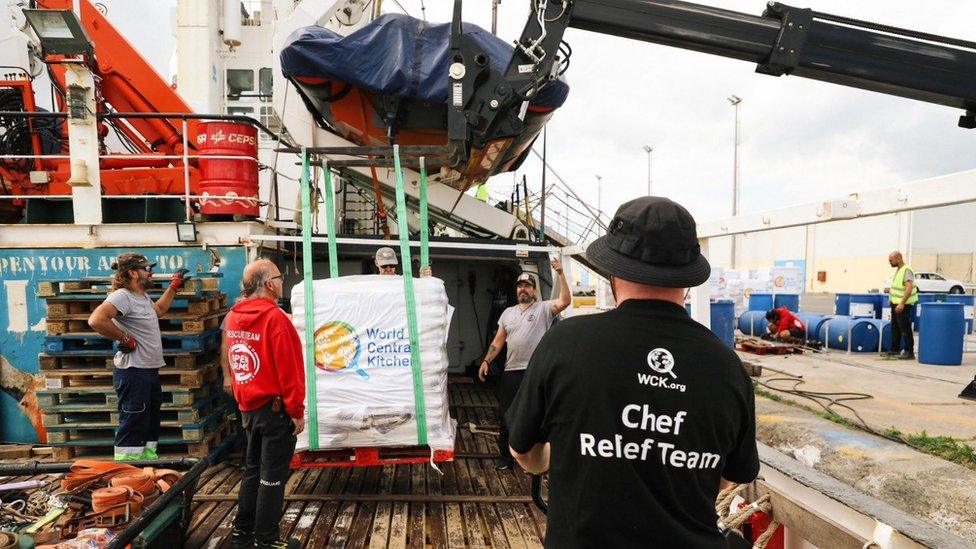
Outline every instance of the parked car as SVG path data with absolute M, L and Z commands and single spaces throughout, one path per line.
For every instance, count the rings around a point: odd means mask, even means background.
M 920 271 L 914 273 L 915 283 L 920 293 L 938 293 L 961 294 L 965 293 L 965 287 L 964 283 L 958 280 L 947 278 L 935 272 L 924 272 Z M 885 283 L 885 293 L 889 293 L 892 279 L 888 278 Z

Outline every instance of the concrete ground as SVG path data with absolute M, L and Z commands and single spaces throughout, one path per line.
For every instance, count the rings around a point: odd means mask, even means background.
M 740 352 L 742 358 L 763 366 L 762 382 L 777 389 L 792 389 L 796 382 L 785 377 L 802 378 L 803 382 L 797 387 L 804 391 L 828 393 L 864 393 L 872 397 L 862 400 L 844 400 L 843 404 L 851 407 L 872 427 L 879 430 L 894 427 L 906 434 L 925 432 L 931 435 L 944 435 L 963 440 L 976 440 L 976 402 L 958 398 L 958 394 L 976 375 L 976 353 L 965 353 L 963 365 L 955 367 L 922 365 L 915 361 L 884 360 L 876 355 L 849 354 L 838 351 L 824 354 L 784 355 L 759 356 Z M 816 404 L 805 398 L 772 390 L 780 396 L 817 408 Z M 854 414 L 839 406 L 833 406 L 835 412 L 853 421 L 858 421 Z M 835 399 L 846 395 L 830 395 Z
M 757 439 L 785 454 L 790 456 L 867 494 L 976 544 L 976 471 L 917 451 L 907 446 L 820 418 L 802 409 L 757 396 L 756 402 L 757 422 Z

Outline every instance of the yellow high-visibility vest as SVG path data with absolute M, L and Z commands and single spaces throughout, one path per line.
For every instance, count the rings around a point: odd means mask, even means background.
M 897 269 L 892 280 L 890 291 L 890 302 L 894 304 L 899 304 L 904 296 L 905 284 L 904 280 L 906 271 L 912 268 L 907 264 Z M 918 300 L 918 286 L 913 282 L 912 289 L 912 295 L 906 300 L 905 305 L 914 305 Z

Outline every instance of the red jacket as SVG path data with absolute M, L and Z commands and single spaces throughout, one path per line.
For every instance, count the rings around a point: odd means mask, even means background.
M 785 307 L 781 307 L 776 309 L 779 314 L 779 319 L 777 329 L 778 332 L 786 331 L 795 328 L 806 331 L 806 327 L 804 323 L 790 311 Z
M 241 411 L 252 411 L 258 409 L 277 396 L 282 396 L 287 414 L 299 420 L 304 417 L 305 381 L 301 344 L 297 332 L 288 318 L 272 299 L 264 298 L 251 298 L 238 301 L 227 315 L 225 325 L 230 374 L 233 380 L 233 392 Z

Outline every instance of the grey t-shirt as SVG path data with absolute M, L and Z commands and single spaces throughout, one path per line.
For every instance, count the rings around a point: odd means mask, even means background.
M 164 366 L 163 352 L 158 318 L 151 298 L 147 295 L 139 295 L 123 287 L 110 293 L 106 301 L 112 304 L 119 313 L 113 321 L 124 331 L 137 340 L 137 345 L 135 350 L 129 353 L 116 353 L 114 360 L 115 367 L 123 369 L 132 367 L 136 368 L 155 369 Z
M 512 371 L 525 370 L 535 349 L 552 324 L 554 317 L 552 313 L 552 301 L 543 301 L 534 303 L 523 310 L 517 305 L 505 309 L 499 318 L 498 325 L 506 331 L 507 356 L 505 371 Z

